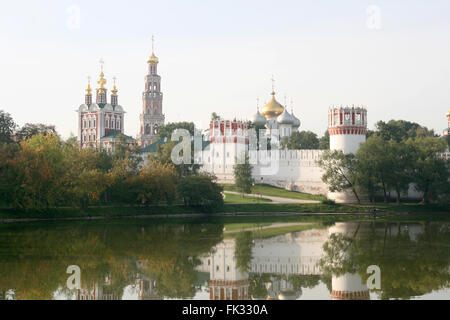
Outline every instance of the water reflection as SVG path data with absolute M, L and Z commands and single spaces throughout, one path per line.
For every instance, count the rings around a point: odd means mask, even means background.
M 126 220 L 107 223 L 74 223 L 1 225 L 0 230 L 0 297 L 19 299 L 69 299 L 92 300 L 141 299 L 209 299 L 213 300 L 278 299 L 378 299 L 422 297 L 430 292 L 450 300 L 449 284 L 450 280 L 450 233 L 448 223 L 337 223 L 332 225 L 310 224 L 273 224 L 237 226 L 232 224 L 202 223 L 173 224 Z M 81 289 L 69 290 L 66 286 L 67 275 L 66 270 L 69 265 L 78 265 L 81 270 Z M 369 289 L 366 284 L 369 275 L 366 271 L 369 265 L 378 265 L 381 270 L 381 290 Z

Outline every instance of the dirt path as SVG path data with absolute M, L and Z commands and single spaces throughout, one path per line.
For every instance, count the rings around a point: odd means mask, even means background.
M 261 196 L 272 201 L 272 203 L 288 203 L 309 204 L 316 204 L 321 202 L 317 200 L 309 200 L 295 199 L 279 197 L 263 195 Z M 242 194 L 238 192 L 228 191 L 224 191 L 225 194 L 231 194 L 240 195 Z M 256 198 L 260 197 L 260 195 L 256 194 L 245 194 L 246 196 L 250 196 Z

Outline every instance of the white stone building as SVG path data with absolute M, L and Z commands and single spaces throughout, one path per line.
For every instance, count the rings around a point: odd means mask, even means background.
M 328 186 L 320 179 L 324 171 L 316 164 L 324 150 L 294 150 L 280 149 L 280 140 L 299 130 L 300 122 L 291 109 L 291 113 L 275 99 L 275 92 L 272 91 L 270 100 L 259 113 L 259 109 L 251 121 L 256 128 L 263 128 L 259 134 L 249 128 L 249 122 L 222 120 L 211 121 L 208 135 L 209 145 L 196 155 L 196 160 L 203 164 L 202 170 L 214 174 L 220 183 L 234 183 L 233 167 L 238 162 L 242 163 L 244 159 L 243 154 L 248 153 L 249 161 L 253 166 L 253 177 L 256 183 L 265 183 L 292 190 L 316 194 L 323 194 L 339 202 L 351 202 L 355 200 L 352 195 L 347 193 L 337 194 L 328 192 Z M 363 107 L 341 107 L 331 107 L 328 112 L 328 125 L 330 137 L 330 149 L 335 150 L 341 150 L 345 153 L 355 153 L 358 149 L 360 144 L 366 140 L 367 112 Z M 265 139 L 270 140 L 270 150 L 266 147 L 267 143 Z M 260 135 L 258 146 L 256 134 Z

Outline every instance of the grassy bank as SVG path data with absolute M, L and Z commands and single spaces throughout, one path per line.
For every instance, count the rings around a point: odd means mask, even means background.
M 225 193 L 225 197 L 224 202 L 227 203 L 233 203 L 237 204 L 242 203 L 268 203 L 272 202 L 271 200 L 266 198 L 260 197 L 254 197 L 247 195 L 243 197 L 240 195 Z
M 149 207 L 92 207 L 82 210 L 75 208 L 52 208 L 42 212 L 30 211 L 23 212 L 10 209 L 0 209 L 0 219 L 42 218 L 44 219 L 55 218 L 72 218 L 95 217 L 116 217 L 139 216 L 186 214 L 204 213 L 200 208 L 196 208 L 180 206 L 151 206 Z M 325 213 L 369 213 L 370 208 L 374 205 L 358 205 L 320 204 L 286 204 L 264 203 L 238 203 L 236 204 L 225 204 L 223 208 L 215 211 L 211 215 L 215 213 L 253 213 L 257 214 L 284 213 Z M 376 204 L 378 214 L 389 213 L 415 213 L 432 214 L 438 212 L 449 212 L 447 208 L 432 206 L 426 206 L 419 204 L 383 204 Z
M 253 187 L 252 192 L 254 194 L 260 194 L 263 196 L 271 196 L 287 198 L 293 199 L 308 200 L 316 200 L 321 201 L 327 198 L 321 195 L 316 195 L 305 193 L 293 191 L 285 190 L 287 189 L 280 188 L 265 184 L 257 184 Z M 230 191 L 239 192 L 235 185 L 229 184 L 221 184 L 225 191 Z

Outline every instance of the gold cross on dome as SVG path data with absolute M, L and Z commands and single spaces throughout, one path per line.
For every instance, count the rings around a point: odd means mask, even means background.
M 272 85 L 272 90 L 274 93 L 274 86 L 275 80 L 273 74 L 271 79 Z

